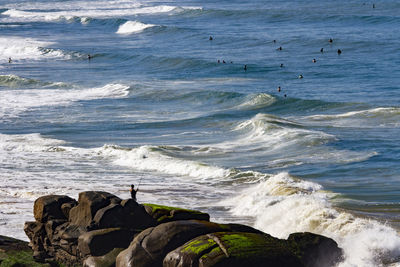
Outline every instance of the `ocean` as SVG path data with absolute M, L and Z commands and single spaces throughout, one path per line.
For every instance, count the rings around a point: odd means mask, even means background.
M 393 0 L 280 1 L 194 0 L 139 1 L 119 0 L 0 0 L 0 234 L 27 240 L 23 230 L 24 222 L 33 220 L 33 203 L 36 198 L 49 194 L 61 194 L 77 198 L 79 192 L 93 190 L 106 191 L 128 199 L 130 184 L 139 186 L 138 201 L 196 209 L 210 213 L 212 221 L 245 223 L 279 238 L 287 238 L 290 233 L 307 231 L 332 237 L 344 250 L 346 256 L 340 266 L 400 266 L 400 2 Z

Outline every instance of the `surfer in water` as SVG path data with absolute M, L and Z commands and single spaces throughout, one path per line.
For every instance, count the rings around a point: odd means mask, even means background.
M 247 71 L 247 65 L 244 65 L 244 71 Z
M 341 49 L 338 49 L 337 52 L 339 56 L 342 52 Z
M 131 184 L 130 192 L 131 196 L 131 198 L 135 201 L 136 201 L 136 197 L 137 191 L 140 189 L 135 189 L 133 184 Z
M 8 62 L 8 63 L 12 63 L 12 61 L 11 57 L 9 57 Z

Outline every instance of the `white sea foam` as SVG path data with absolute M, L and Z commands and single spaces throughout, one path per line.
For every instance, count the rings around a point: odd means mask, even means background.
M 187 176 L 202 179 L 223 178 L 228 176 L 231 171 L 218 167 L 205 164 L 195 161 L 181 159 L 167 155 L 154 147 L 147 146 L 143 146 L 136 148 L 127 150 L 117 146 L 111 146 L 107 145 L 97 150 L 98 154 L 112 158 L 115 164 L 143 171 L 151 171 L 174 175 Z
M 2 13 L 2 14 L 8 17 L 1 18 L 3 22 L 27 22 L 56 21 L 65 20 L 69 21 L 77 18 L 81 20 L 81 23 L 87 23 L 89 18 L 101 18 L 120 17 L 144 14 L 148 14 L 167 13 L 176 11 L 178 12 L 190 9 L 202 9 L 199 7 L 180 7 L 167 5 L 149 6 L 137 5 L 139 4 L 128 5 L 124 8 L 107 2 L 103 6 L 95 7 L 82 5 L 82 8 L 73 7 L 71 8 L 72 5 L 64 6 L 64 10 L 60 9 L 54 12 L 53 8 L 43 11 L 42 7 L 38 8 L 42 11 L 38 11 L 34 9 L 30 10 L 25 7 L 20 7 L 12 8 Z
M 231 206 L 232 213 L 239 216 L 253 216 L 255 220 L 255 227 L 279 238 L 287 238 L 290 233 L 297 232 L 311 232 L 328 236 L 336 240 L 345 253 L 345 261 L 339 266 L 379 266 L 384 262 L 388 262 L 400 256 L 400 236 L 395 230 L 384 224 L 371 220 L 358 218 L 346 212 L 335 210 L 329 201 L 329 193 L 322 191 L 321 185 L 296 179 L 287 173 L 279 173 L 245 190 L 232 199 L 227 200 L 223 203 Z
M 280 167 L 307 163 L 336 162 L 345 163 L 363 161 L 377 154 L 373 151 L 360 153 L 353 151 L 336 149 L 326 146 L 326 144 L 336 140 L 335 136 L 319 131 L 306 129 L 303 125 L 295 122 L 271 115 L 265 114 L 258 114 L 250 119 L 237 124 L 233 127 L 231 132 L 236 136 L 224 142 L 213 145 L 217 148 L 229 151 L 233 151 L 245 153 L 248 151 L 255 152 L 261 155 L 269 157 L 268 166 L 273 167 Z M 283 152 L 285 156 L 277 158 L 275 157 Z
M 75 101 L 88 100 L 107 98 L 121 98 L 127 96 L 129 92 L 129 86 L 118 84 L 108 84 L 102 87 L 82 89 L 36 89 L 14 90 L 1 90 L 2 97 L 0 99 L 0 117 L 16 117 L 18 114 L 27 110 L 47 106 L 57 106 L 68 105 Z
M 156 25 L 150 24 L 146 24 L 136 21 L 127 21 L 127 22 L 121 25 L 120 26 L 117 32 L 119 34 L 127 34 L 138 33 L 142 31 L 147 28 L 153 27 Z
M 332 125 L 336 127 L 359 127 L 363 128 L 372 127 L 400 127 L 400 108 L 392 107 L 381 107 L 379 108 L 368 109 L 366 110 L 354 111 L 338 114 L 333 114 L 315 115 L 309 116 L 302 118 L 312 123 L 315 122 Z
M 12 60 L 20 60 L 25 59 L 36 60 L 41 59 L 45 57 L 58 58 L 62 58 L 69 57 L 59 50 L 45 48 L 53 44 L 50 42 L 45 42 L 36 40 L 31 38 L 13 37 L 0 37 L 0 58 L 9 59 L 7 58 L 12 58 Z
M 264 107 L 269 106 L 275 102 L 276 102 L 276 98 L 270 95 L 263 93 L 258 93 L 260 94 L 250 95 L 249 95 L 245 101 L 237 107 L 240 109 L 247 109 L 245 110 L 251 109 L 255 109 Z

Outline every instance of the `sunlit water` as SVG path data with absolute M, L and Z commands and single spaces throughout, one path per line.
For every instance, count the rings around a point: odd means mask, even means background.
M 80 191 L 103 190 L 128 199 L 130 183 L 140 185 L 138 201 L 193 208 L 210 213 L 212 221 L 246 223 L 280 238 L 286 238 L 291 232 L 310 231 L 334 238 L 345 251 L 346 257 L 341 266 L 400 266 L 400 130 L 400 3 L 390 0 L 373 3 L 360 1 L 198 1 L 15 1 L 1 0 L 0 8 L 0 234 L 25 239 L 23 223 L 32 219 L 33 200 L 45 194 L 64 194 L 77 198 Z

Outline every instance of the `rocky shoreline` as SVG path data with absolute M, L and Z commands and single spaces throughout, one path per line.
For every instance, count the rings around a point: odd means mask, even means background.
M 115 266 L 120 267 L 137 266 L 144 267 L 163 266 L 167 267 L 178 266 L 241 266 L 245 264 L 252 266 L 324 267 L 333 266 L 342 259 L 342 251 L 332 239 L 311 233 L 295 233 L 290 235 L 287 240 L 278 239 L 251 227 L 239 224 L 222 224 L 211 222 L 208 214 L 197 211 L 151 204 L 140 204 L 132 199 L 122 199 L 108 192 L 88 191 L 80 193 L 78 201 L 67 196 L 51 195 L 40 197 L 34 202 L 34 222 L 26 222 L 24 230 L 29 238 L 34 260 L 49 266 L 83 266 L 92 267 Z M 23 250 L 27 251 L 27 244 L 23 244 Z M 32 266 L 23 263 L 15 266 Z M 0 260 L 4 262 L 8 259 L 3 256 Z M 4 240 L 0 239 L 0 246 Z

